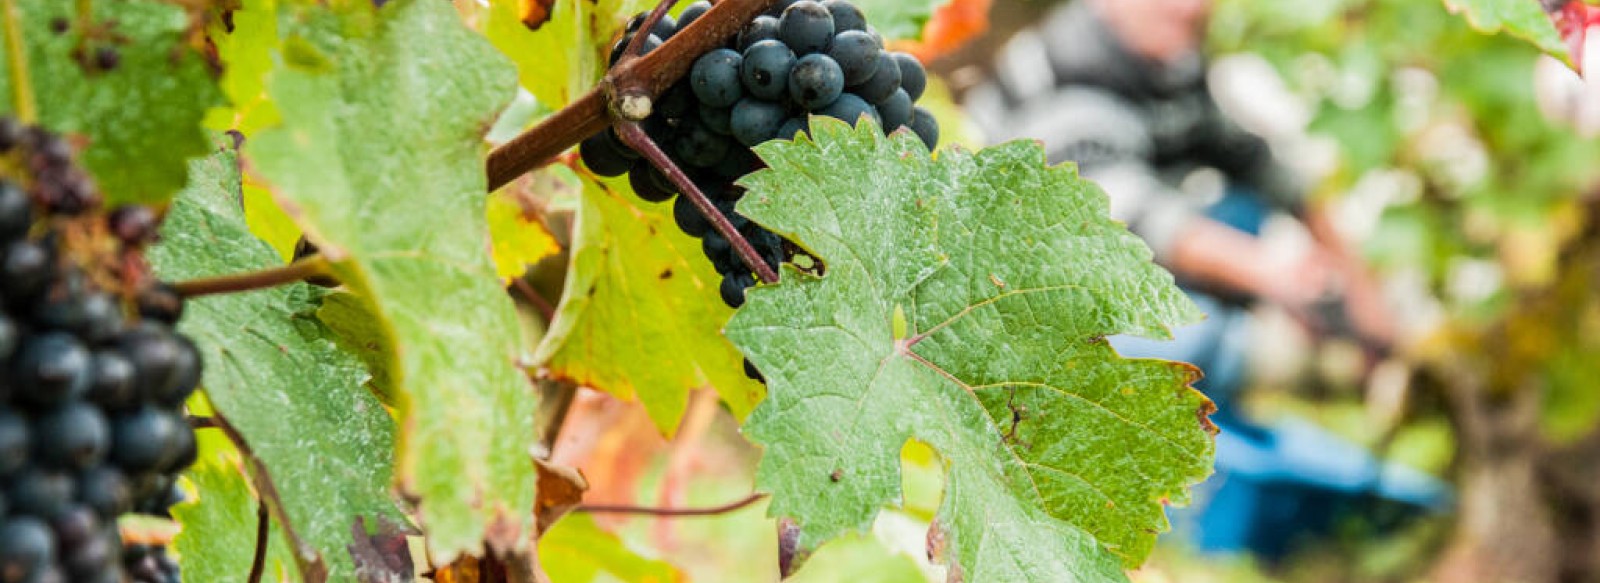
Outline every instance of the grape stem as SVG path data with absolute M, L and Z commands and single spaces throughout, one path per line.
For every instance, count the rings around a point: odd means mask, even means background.
M 765 494 L 753 493 L 743 499 L 720 506 L 705 508 L 667 508 L 624 505 L 579 505 L 572 512 L 599 514 L 626 514 L 645 515 L 661 517 L 688 517 L 711 516 L 729 513 L 746 507 L 766 498 Z
M 260 583 L 264 573 L 270 521 L 268 509 L 264 503 L 258 503 L 257 515 L 258 520 L 254 553 L 247 583 Z
M 288 520 L 277 489 L 265 465 L 255 454 L 241 433 L 217 410 L 212 416 L 217 428 L 221 429 L 239 452 L 245 463 L 247 477 L 251 480 L 261 506 L 270 511 L 277 513 L 282 532 L 290 544 L 297 552 L 292 552 L 303 580 L 315 583 L 326 583 L 328 576 L 327 564 L 314 553 L 298 552 L 310 548 Z
M 16 6 L 16 0 L 3 0 L 3 9 L 4 29 L 10 72 L 12 79 L 14 103 L 17 120 L 24 125 L 33 125 L 37 123 L 38 116 L 28 67 L 26 50 L 23 40 L 21 25 L 21 17 Z
M 244 292 L 281 286 L 320 276 L 332 276 L 330 265 L 324 257 L 317 255 L 284 266 L 237 274 L 196 279 L 175 283 L 173 287 L 177 293 L 186 299 L 208 295 Z
M 680 196 L 688 197 L 697 209 L 710 223 L 715 230 L 728 240 L 739 257 L 764 283 L 770 284 L 778 282 L 778 273 L 762 259 L 749 242 L 707 198 L 692 181 L 645 132 L 640 125 L 634 122 L 619 122 L 616 126 L 623 141 L 651 162 L 657 169 L 661 170 L 680 191 Z
M 714 4 L 710 10 L 650 53 L 636 58 L 625 58 L 609 71 L 599 85 L 541 123 L 492 151 L 486 162 L 489 192 L 495 191 L 527 172 L 549 164 L 563 152 L 604 129 L 611 123 L 609 103 L 620 101 L 621 96 L 658 96 L 687 73 L 700 55 L 720 47 L 748 22 L 775 4 L 776 0 L 725 0 Z M 664 5 L 669 6 L 676 0 L 664 0 Z

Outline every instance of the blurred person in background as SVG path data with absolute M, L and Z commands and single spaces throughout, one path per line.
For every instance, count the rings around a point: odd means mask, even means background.
M 1219 473 L 1266 466 L 1288 479 L 1361 490 L 1387 469 L 1357 448 L 1330 440 L 1308 442 L 1327 456 L 1294 454 L 1275 442 L 1279 435 L 1242 417 L 1235 396 L 1246 383 L 1246 360 L 1251 346 L 1271 340 L 1252 337 L 1248 309 L 1253 302 L 1265 302 L 1282 307 L 1320 334 L 1341 333 L 1380 350 L 1392 340 L 1391 319 L 1370 276 L 1318 212 L 1308 209 L 1305 183 L 1276 160 L 1268 143 L 1225 116 L 1209 92 L 1202 49 L 1211 0 L 1077 0 L 1050 12 L 1038 24 L 1015 35 L 996 56 L 991 78 L 967 91 L 963 103 L 977 125 L 988 130 L 991 143 L 1029 137 L 1043 142 L 1051 163 L 1076 162 L 1084 176 L 1100 184 L 1109 196 L 1112 214 L 1151 245 L 1156 261 L 1170 270 L 1208 319 L 1175 331 L 1173 342 L 1114 337 L 1112 343 L 1124 356 L 1161 358 L 1194 363 L 1207 375 L 1197 386 L 1219 404 Z M 1288 536 L 1250 523 L 1263 492 L 1215 492 L 1213 503 L 1227 506 L 1221 515 L 1200 518 L 1203 550 L 1259 550 L 1257 538 L 1282 545 Z M 1300 219 L 1315 243 L 1307 254 L 1285 254 L 1258 238 L 1264 221 L 1276 212 Z

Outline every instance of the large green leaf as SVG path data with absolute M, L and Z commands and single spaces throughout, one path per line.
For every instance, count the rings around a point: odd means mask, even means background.
M 257 543 L 258 503 L 241 468 L 242 461 L 237 451 L 220 431 L 204 431 L 197 435 L 200 453 L 195 464 L 184 473 L 197 493 L 195 498 L 173 507 L 172 514 L 183 526 L 174 543 L 183 575 L 187 580 L 214 583 L 247 583 Z M 269 539 L 263 581 L 299 581 L 295 563 L 278 525 L 272 523 L 269 527 Z
M 51 130 L 82 136 L 87 147 L 79 158 L 96 179 L 110 204 L 129 202 L 164 204 L 184 185 L 187 158 L 205 154 L 208 144 L 200 124 L 207 109 L 220 101 L 216 81 L 199 54 L 188 45 L 189 15 L 176 5 L 152 0 L 80 3 L 57 0 L 19 0 L 18 5 L 33 99 L 37 105 L 40 124 Z M 0 43 L 0 114 L 16 115 L 15 79 L 7 46 Z M 106 38 L 86 41 L 79 25 L 57 35 L 51 27 L 58 20 L 77 23 L 76 5 L 92 6 L 92 25 L 108 27 Z M 120 63 L 109 72 L 83 65 L 72 53 L 82 45 L 92 52 L 113 47 L 120 55 Z
M 200 346 L 205 363 L 204 386 L 210 402 L 241 433 L 269 475 L 255 478 L 272 482 L 282 507 L 274 509 L 303 545 L 302 554 L 319 555 L 334 580 L 354 575 L 348 550 L 357 518 L 403 520 L 390 491 L 392 476 L 393 420 L 363 385 L 369 375 L 358 359 L 336 347 L 330 330 L 312 316 L 324 292 L 305 283 L 266 290 L 191 300 L 179 328 Z M 176 199 L 164 223 L 162 243 L 149 251 L 149 258 L 163 279 L 179 280 L 241 272 L 282 265 L 276 251 L 249 233 L 240 202 L 240 179 L 236 157 L 229 149 L 191 163 L 193 184 Z
M 1544 51 L 1557 56 L 1566 56 L 1568 51 L 1558 31 L 1545 12 L 1539 0 L 1442 0 L 1452 12 L 1463 13 L 1468 22 L 1476 29 L 1489 33 L 1505 32 L 1528 41 Z
M 284 123 L 263 132 L 246 144 L 246 153 L 258 175 L 334 265 L 338 277 L 370 308 L 376 345 L 389 348 L 384 366 L 392 380 L 400 428 L 397 475 L 405 491 L 419 499 L 418 511 L 436 564 L 448 563 L 461 552 L 481 550 L 483 541 L 509 546 L 525 544 L 532 519 L 535 479 L 531 456 L 536 393 L 517 365 L 524 356 L 514 306 L 498 281 L 488 253 L 481 137 L 515 90 L 515 75 L 510 63 L 477 34 L 464 27 L 450 4 L 433 0 L 397 0 L 376 9 L 367 1 L 299 8 L 286 35 L 284 52 L 268 87 Z
M 699 242 L 677 230 L 669 204 L 646 204 L 632 194 L 622 179 L 599 184 L 588 180 L 577 214 L 571 264 L 555 319 L 536 356 L 553 374 L 626 398 L 639 398 L 661 431 L 672 433 L 686 406 L 689 389 L 714 386 L 737 418 L 743 418 L 763 395 L 761 386 L 744 378 L 740 354 L 719 334 L 731 312 L 718 299 L 720 280 L 702 253 Z
M 1015 142 L 972 153 L 956 147 L 942 151 L 935 161 L 909 132 L 886 138 L 868 121 L 855 130 L 837 121 L 813 118 L 816 141 L 770 142 L 757 149 L 771 167 L 742 179 L 750 190 L 739 211 L 814 251 L 827 265 L 821 279 L 787 268 L 779 285 L 754 289 L 726 331 L 769 379 L 769 393 L 744 427 L 750 438 L 766 448 L 758 472 L 758 488 L 773 493 L 772 514 L 797 519 L 802 552 L 853 529 L 865 529 L 882 506 L 900 500 L 899 452 L 912 437 L 935 448 L 947 462 L 946 495 L 935 523 L 965 581 L 1042 582 L 1122 580 L 1121 567 L 1139 565 L 1166 524 L 1162 503 L 1187 501 L 1186 487 L 1208 475 L 1214 451 L 1206 416 L 1213 405 L 1189 385 L 1198 373 L 1180 362 L 1122 359 L 1104 341 L 1110 334 L 1166 335 L 1168 328 L 1199 316 L 1143 243 L 1109 218 L 1106 197 L 1068 167 L 1049 168 L 1037 143 Z

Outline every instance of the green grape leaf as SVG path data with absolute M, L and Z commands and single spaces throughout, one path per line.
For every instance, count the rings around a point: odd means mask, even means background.
M 924 26 L 931 17 L 935 8 L 947 0 L 856 0 L 855 3 L 866 17 L 868 22 L 886 39 L 891 40 L 907 39 L 916 40 L 921 38 Z
M 258 503 L 241 468 L 242 461 L 237 451 L 220 431 L 203 431 L 196 433 L 200 448 L 197 462 L 184 473 L 195 494 L 172 509 L 173 517 L 183 526 L 174 542 L 182 573 L 187 580 L 221 583 L 247 583 L 257 543 Z M 269 537 L 263 577 L 267 581 L 300 581 L 293 558 L 278 524 L 269 522 Z
M 123 203 L 165 204 L 185 183 L 188 158 L 206 154 L 209 144 L 201 125 L 207 109 L 221 101 L 215 77 L 191 43 L 190 15 L 179 7 L 153 0 L 81 3 L 58 0 L 19 0 L 17 4 L 32 98 L 38 109 L 39 123 L 48 129 L 81 138 L 80 161 L 95 178 L 110 207 Z M 0 114 L 17 115 L 17 76 L 6 45 L 0 47 Z M 120 62 L 112 70 L 101 70 L 91 55 L 108 48 L 120 55 Z M 92 7 L 92 25 L 103 32 L 87 35 L 78 23 L 77 5 Z M 67 31 L 57 34 L 51 27 L 59 21 L 73 23 Z M 89 66 L 72 55 L 81 48 L 87 51 Z
M 266 90 L 266 75 L 273 67 L 273 53 L 280 48 L 276 13 L 272 5 L 278 0 L 238 0 L 239 8 L 233 11 L 228 26 L 218 19 L 208 32 L 208 39 L 215 45 L 218 58 L 224 65 L 220 87 L 230 102 L 228 107 L 216 107 L 207 115 L 206 126 L 216 131 L 235 130 L 252 137 L 259 129 L 278 123 L 279 115 Z
M 720 279 L 703 255 L 699 241 L 679 231 L 672 217 L 671 204 L 648 204 L 634 196 L 623 179 L 597 183 L 587 179 L 576 219 L 571 263 L 556 316 L 535 357 L 551 374 L 608 392 L 622 398 L 639 398 L 660 430 L 670 435 L 685 410 L 690 388 L 714 387 L 736 417 L 743 419 L 763 395 L 760 385 L 744 378 L 741 357 L 719 331 L 732 312 L 720 302 Z
M 296 7 L 292 18 L 279 19 L 287 41 L 268 88 L 282 117 L 282 125 L 264 130 L 244 147 L 255 173 L 332 263 L 337 277 L 367 306 L 377 337 L 361 343 L 388 348 L 380 367 L 388 372 L 400 426 L 396 474 L 404 491 L 419 500 L 417 510 L 435 563 L 446 564 L 464 552 L 480 553 L 486 541 L 495 547 L 521 547 L 529 537 L 536 484 L 530 449 L 536 441 L 532 420 L 538 396 L 518 364 L 525 356 L 515 309 L 490 263 L 482 137 L 515 91 L 514 68 L 482 37 L 465 27 L 450 4 L 433 0 L 395 0 L 378 9 L 368 2 Z
M 1553 55 L 1565 58 L 1569 52 L 1558 31 L 1538 0 L 1442 0 L 1450 12 L 1463 14 L 1470 25 L 1480 31 L 1491 34 L 1505 32 L 1534 44 L 1541 50 Z
M 620 583 L 672 583 L 685 580 L 683 575 L 666 562 L 644 558 L 632 551 L 616 536 L 601 529 L 590 514 L 575 514 L 564 517 L 540 537 L 539 552 L 541 566 L 550 581 L 565 583 L 615 582 Z
M 515 62 L 521 83 L 544 106 L 557 109 L 570 103 L 595 86 L 605 69 L 612 39 L 631 15 L 653 5 L 649 0 L 554 0 L 549 19 L 536 30 L 531 30 L 521 22 L 518 7 L 519 0 L 491 0 L 484 23 L 484 33 L 494 45 Z
M 771 168 L 745 176 L 740 212 L 801 244 L 824 260 L 826 276 L 819 278 L 786 267 L 780 284 L 753 289 L 725 332 L 768 377 L 769 395 L 746 421 L 745 434 L 766 448 L 758 470 L 758 488 L 773 493 L 771 513 L 797 520 L 801 554 L 842 533 L 868 528 L 880 507 L 900 500 L 900 451 L 909 438 L 928 444 L 946 460 L 946 495 L 935 522 L 947 556 L 967 581 L 1050 582 L 1123 580 L 1121 569 L 1142 563 L 1166 523 L 1162 503 L 1187 503 L 1187 487 L 1208 475 L 1213 455 L 1209 400 L 1189 386 L 1199 373 L 1184 363 L 1119 358 L 1104 338 L 1115 333 L 1166 337 L 1171 326 L 1196 321 L 1198 314 L 1142 242 L 1109 217 L 1106 197 L 1069 167 L 1046 168 L 1044 151 L 1036 142 L 1012 142 L 973 153 L 960 148 L 943 149 L 935 160 L 909 131 L 887 138 L 868 121 L 855 130 L 836 120 L 812 118 L 815 141 L 772 141 L 756 149 Z M 907 334 L 896 338 L 894 321 L 904 317 Z
M 319 556 L 333 578 L 353 576 L 353 566 L 345 548 L 352 543 L 352 527 L 358 518 L 403 519 L 391 494 L 394 424 L 384 407 L 362 386 L 369 376 L 357 358 L 337 348 L 330 330 L 313 317 L 323 291 L 304 283 L 267 290 L 191 299 L 178 329 L 196 341 L 206 364 L 203 382 L 209 402 L 243 435 L 255 456 L 264 463 L 281 505 L 279 520 L 289 525 L 306 553 Z M 226 149 L 191 164 L 193 185 L 178 196 L 165 219 L 161 242 L 147 254 L 159 276 L 168 280 L 183 280 L 281 266 L 277 252 L 249 233 L 240 203 L 240 177 L 235 153 Z

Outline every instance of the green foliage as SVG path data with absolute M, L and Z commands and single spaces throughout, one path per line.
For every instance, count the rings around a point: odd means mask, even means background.
M 1505 32 L 1532 43 L 1552 55 L 1565 56 L 1568 52 L 1557 30 L 1546 14 L 1539 0 L 1442 0 L 1454 12 L 1461 13 L 1474 28 L 1487 33 Z
M 368 375 L 357 359 L 335 347 L 328 329 L 311 316 L 323 292 L 305 283 L 275 289 L 191 300 L 179 330 L 196 341 L 206 362 L 204 384 L 210 404 L 233 423 L 271 475 L 255 477 L 273 483 L 282 506 L 278 519 L 289 524 L 310 555 L 319 555 L 335 579 L 355 575 L 347 550 L 356 518 L 404 520 L 390 493 L 394 423 L 379 402 L 362 386 Z M 165 221 L 163 243 L 149 251 L 149 258 L 164 279 L 183 280 L 279 266 L 278 254 L 248 232 L 239 202 L 240 184 L 237 158 L 228 149 L 191 164 L 192 186 L 177 197 Z M 224 552 L 204 545 L 231 543 L 227 539 L 197 539 L 197 552 L 184 556 L 186 564 Z
M 672 433 L 685 410 L 690 389 L 714 386 L 737 418 L 743 418 L 763 395 L 762 386 L 743 378 L 740 354 L 719 334 L 731 311 L 715 300 L 720 280 L 700 250 L 699 242 L 678 230 L 671 216 L 671 204 L 647 204 L 634 197 L 623 179 L 601 183 L 586 180 L 581 204 L 577 212 L 571 264 L 556 316 L 535 357 L 556 375 L 627 398 L 639 398 L 663 433 Z
M 196 463 L 185 475 L 198 494 L 199 498 L 173 507 L 174 518 L 183 526 L 174 543 L 186 580 L 221 583 L 246 583 L 254 555 L 258 524 L 258 503 L 239 466 L 241 462 L 238 452 L 221 432 L 199 432 L 197 436 L 200 454 Z M 280 527 L 271 525 L 263 581 L 299 581 L 298 572 Z
M 38 106 L 39 123 L 50 130 L 80 136 L 86 146 L 78 159 L 93 175 L 110 205 L 132 202 L 163 205 L 185 184 L 186 159 L 206 153 L 208 141 L 198 125 L 207 110 L 221 98 L 207 64 L 192 43 L 190 15 L 175 5 L 154 0 L 79 3 L 56 0 L 18 0 L 17 5 L 33 102 Z M 17 115 L 17 77 L 7 45 L 0 45 L 0 114 Z M 114 49 L 120 57 L 116 68 L 103 71 L 95 61 L 95 53 L 103 48 Z M 89 24 L 104 31 L 87 36 L 78 22 L 77 5 L 92 6 Z M 74 24 L 61 35 L 51 31 L 52 23 L 62 19 Z M 83 59 L 73 57 L 81 49 Z
M 923 27 L 932 15 L 934 8 L 943 3 L 938 0 L 855 0 L 857 5 L 876 30 L 886 39 L 920 39 Z
M 1139 240 L 1108 218 L 1105 196 L 1067 167 L 1046 168 L 1041 147 L 1020 141 L 971 154 L 959 148 L 942 151 L 936 161 L 910 134 L 885 139 L 869 121 L 854 130 L 836 120 L 812 119 L 816 141 L 770 142 L 757 150 L 770 167 L 741 181 L 750 190 L 739 211 L 808 248 L 825 262 L 828 274 L 820 279 L 788 268 L 780 285 L 755 288 L 726 331 L 769 378 L 769 397 L 756 408 L 744 430 L 764 448 L 757 486 L 774 494 L 771 513 L 798 520 L 802 552 L 849 531 L 866 529 L 880 508 L 900 499 L 899 454 L 908 438 L 928 443 L 947 460 L 946 496 L 936 521 L 948 544 L 948 557 L 970 581 L 1101 581 L 1122 579 L 1121 567 L 1140 564 L 1166 525 L 1162 502 L 1185 503 L 1187 487 L 1209 473 L 1213 444 L 1206 430 L 1210 402 L 1188 386 L 1197 373 L 1185 364 L 1119 358 L 1103 338 L 1113 334 L 1167 335 L 1168 327 L 1194 321 L 1199 315 Z
M 268 90 L 284 122 L 250 139 L 245 152 L 274 195 L 333 263 L 340 279 L 360 298 L 383 337 L 372 341 L 389 349 L 382 363 L 393 379 L 399 428 L 396 477 L 406 492 L 421 499 L 417 511 L 436 561 L 447 561 L 462 552 L 480 550 L 484 539 L 507 546 L 524 545 L 536 486 L 528 450 L 534 442 L 532 419 L 538 398 L 517 364 L 524 357 L 515 312 L 488 259 L 481 138 L 498 110 L 512 97 L 512 66 L 481 37 L 463 27 L 449 4 L 425 0 L 399 0 L 377 11 L 368 3 L 347 3 L 341 8 L 296 7 L 290 21 Z
M 545 574 L 553 581 L 564 583 L 585 583 L 605 581 L 616 581 L 622 583 L 669 583 L 683 580 L 682 575 L 667 562 L 645 559 L 633 553 L 614 535 L 601 529 L 591 516 L 579 514 L 564 518 L 542 536 L 539 545 L 540 556 L 545 557 Z
M 595 85 L 605 69 L 610 46 L 630 15 L 654 5 L 646 0 L 553 0 L 550 19 L 535 30 L 530 30 L 520 21 L 517 6 L 519 0 L 492 0 L 487 13 L 484 33 L 498 49 L 513 60 L 517 66 L 522 86 L 533 94 L 542 105 L 553 109 L 562 107 L 576 99 Z

